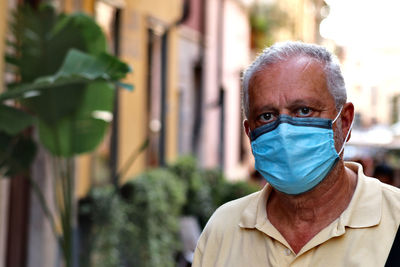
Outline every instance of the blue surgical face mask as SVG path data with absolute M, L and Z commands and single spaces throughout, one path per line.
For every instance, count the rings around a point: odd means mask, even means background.
M 264 125 L 250 132 L 251 145 L 253 154 L 255 159 L 255 169 L 277 190 L 291 195 L 300 194 L 309 191 L 321 182 L 325 178 L 335 165 L 339 159 L 339 155 L 342 151 L 351 130 L 351 126 L 341 149 L 338 154 L 335 148 L 332 126 L 341 113 L 341 109 L 334 120 L 310 117 L 306 118 L 292 117 L 286 115 L 282 115 L 275 121 Z

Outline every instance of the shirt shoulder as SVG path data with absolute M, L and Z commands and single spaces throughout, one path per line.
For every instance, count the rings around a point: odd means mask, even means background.
M 370 223 L 383 224 L 387 223 L 390 224 L 390 228 L 395 228 L 396 231 L 400 223 L 400 189 L 390 185 L 381 182 L 375 178 L 367 176 L 364 174 L 362 165 L 352 162 L 345 162 L 345 166 L 350 169 L 358 175 L 358 183 L 353 198 L 355 200 L 350 203 L 354 204 L 352 209 L 350 209 L 352 214 L 350 224 L 356 226 L 365 225 Z
M 207 223 L 201 235 L 197 244 L 196 253 L 198 254 L 202 254 L 206 247 L 209 248 L 220 244 L 224 237 L 228 236 L 232 237 L 234 233 L 240 229 L 239 223 L 241 219 L 242 215 L 244 211 L 248 206 L 256 203 L 260 195 L 261 191 L 259 191 L 246 196 L 226 203 L 220 206 L 213 214 Z
M 384 212 L 386 212 L 390 214 L 392 218 L 396 220 L 398 225 L 399 223 L 400 225 L 400 189 L 396 187 L 386 184 L 379 182 L 381 185 L 382 199 L 382 203 L 384 208 Z
M 395 200 L 400 201 L 400 188 L 387 184 L 380 182 L 383 194 L 391 199 Z

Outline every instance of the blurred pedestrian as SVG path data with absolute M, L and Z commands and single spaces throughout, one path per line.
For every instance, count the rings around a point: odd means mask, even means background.
M 354 158 L 349 161 L 352 161 L 361 164 L 361 165 L 363 168 L 363 173 L 367 176 L 373 176 L 375 166 L 374 165 L 374 158 L 370 156 L 363 156 L 365 157 Z
M 243 75 L 243 106 L 246 118 L 243 125 L 250 140 L 255 162 L 255 169 L 269 182 L 261 191 L 223 205 L 212 215 L 199 240 L 195 253 L 193 267 L 231 266 L 242 266 L 384 266 L 400 222 L 400 190 L 365 176 L 362 172 L 359 163 L 343 162 L 343 147 L 350 137 L 354 116 L 354 105 L 346 101 L 346 90 L 338 62 L 326 49 L 320 46 L 298 42 L 287 42 L 277 44 L 263 51 Z
M 387 184 L 392 185 L 394 184 L 394 169 L 385 163 L 381 163 L 375 166 L 375 167 L 373 176 L 378 179 L 382 182 Z

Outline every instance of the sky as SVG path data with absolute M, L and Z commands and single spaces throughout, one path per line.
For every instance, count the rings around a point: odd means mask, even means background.
M 323 37 L 334 40 L 338 44 L 344 46 L 366 46 L 374 48 L 400 47 L 400 36 L 399 32 L 400 20 L 400 1 L 394 0 L 324 0 L 329 5 L 330 9 L 328 17 L 321 22 L 320 32 Z

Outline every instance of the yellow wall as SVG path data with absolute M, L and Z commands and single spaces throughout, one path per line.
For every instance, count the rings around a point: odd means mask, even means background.
M 125 25 L 121 31 L 121 54 L 123 59 L 132 67 L 133 71 L 126 80 L 126 82 L 134 84 L 134 91 L 130 92 L 125 90 L 120 90 L 120 97 L 119 146 L 119 169 L 125 164 L 132 153 L 139 148 L 146 138 L 146 126 L 147 122 L 146 105 L 146 71 L 147 67 L 146 60 L 146 49 L 147 37 L 145 16 L 138 11 L 131 1 L 128 1 L 126 6 L 122 12 L 122 25 Z M 136 160 L 127 173 L 127 177 L 142 170 L 145 164 L 144 152 Z
M 167 23 L 172 23 L 176 21 L 180 17 L 182 4 L 182 0 L 167 0 L 169 1 L 161 0 L 147 0 L 145 1 L 131 0 L 126 2 L 126 7 L 124 10 L 126 14 L 134 11 L 139 13 L 143 16 L 151 16 L 160 20 Z
M 129 158 L 146 140 L 148 123 L 147 104 L 147 50 L 149 22 L 149 18 L 155 19 L 161 25 L 168 27 L 172 25 L 180 18 L 182 10 L 182 0 L 152 0 L 140 1 L 126 0 L 122 12 L 120 33 L 121 37 L 120 57 L 132 67 L 133 71 L 123 82 L 134 84 L 134 91 L 120 90 L 119 127 L 118 170 L 122 169 Z M 168 161 L 174 160 L 177 153 L 177 127 L 178 107 L 177 74 L 178 76 L 177 50 L 178 35 L 176 29 L 172 27 L 169 34 L 168 51 L 168 101 L 166 155 Z M 79 178 L 77 182 L 77 193 L 78 197 L 84 196 L 90 188 L 91 160 L 91 155 L 84 155 L 78 158 L 77 174 Z M 146 169 L 146 150 L 140 155 L 121 179 L 122 183 Z M 92 13 L 94 0 L 84 0 L 81 5 L 82 10 L 88 13 Z M 76 10 L 73 4 L 73 0 L 65 0 L 64 6 L 67 13 Z
M 81 155 L 77 157 L 77 166 L 76 175 L 78 179 L 76 181 L 76 197 L 80 198 L 85 196 L 89 190 L 91 186 L 92 154 L 88 153 L 87 154 Z M 94 4 L 95 0 L 89 0 L 79 1 L 80 6 L 77 6 L 77 2 L 73 0 L 64 0 L 64 8 L 63 12 L 70 13 L 80 11 L 84 12 L 93 16 L 94 12 Z
M 120 167 L 128 160 L 130 154 L 139 148 L 146 139 L 147 129 L 147 86 L 147 31 L 149 26 L 148 19 L 150 17 L 155 19 L 165 26 L 171 25 L 179 19 L 181 14 L 181 0 L 169 1 L 159 0 L 147 1 L 126 1 L 126 6 L 123 11 L 122 20 L 123 28 L 121 32 L 121 57 L 133 67 L 133 73 L 128 77 L 126 81 L 134 84 L 135 88 L 133 92 L 122 91 L 120 97 L 119 163 Z M 169 34 L 168 69 L 168 88 L 167 143 L 167 160 L 172 160 L 176 157 L 177 119 L 177 42 L 178 36 L 176 30 L 172 29 Z M 142 153 L 123 178 L 122 182 L 144 170 L 146 162 L 146 153 Z
M 177 154 L 178 143 L 177 143 L 179 134 L 178 131 L 179 94 L 178 81 L 178 50 L 176 49 L 178 46 L 178 39 L 177 28 L 172 28 L 170 34 L 169 44 L 170 49 L 168 67 L 167 66 L 168 74 L 168 102 L 167 137 L 166 158 L 168 162 L 172 161 L 176 158 Z
M 73 0 L 64 0 L 63 5 L 63 11 L 67 13 L 70 13 L 80 11 L 93 15 L 94 13 L 95 1 L 97 0 L 83 0 L 79 1 Z
M 277 32 L 276 37 L 277 41 L 294 40 L 299 40 L 307 42 L 316 42 L 315 37 L 315 29 L 316 31 L 315 22 L 316 12 L 320 12 L 313 7 L 313 1 L 307 0 L 285 0 L 283 1 L 277 1 L 278 5 L 288 16 L 290 24 Z
M 82 2 L 82 9 L 85 13 L 93 15 L 94 13 L 95 4 L 95 0 L 86 0 Z

